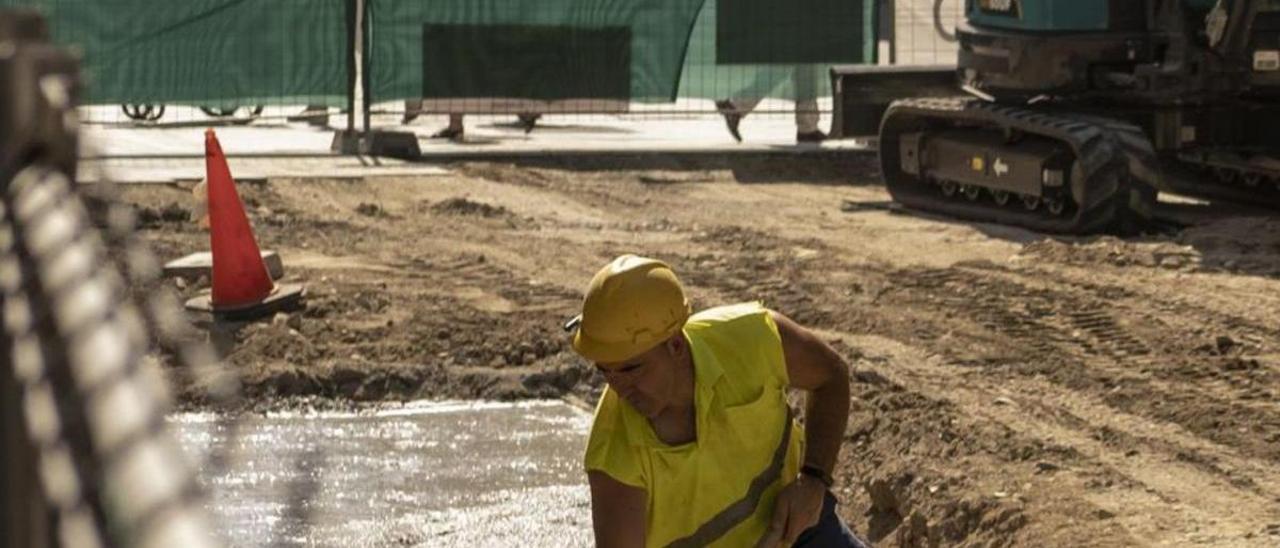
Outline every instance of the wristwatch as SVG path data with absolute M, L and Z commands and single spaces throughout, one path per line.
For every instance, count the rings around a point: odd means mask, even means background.
M 823 483 L 827 488 L 831 488 L 834 484 L 834 480 L 831 474 L 814 465 L 807 464 L 802 466 L 800 473 L 817 479 Z

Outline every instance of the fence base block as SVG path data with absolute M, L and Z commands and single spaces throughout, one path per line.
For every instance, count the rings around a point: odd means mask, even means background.
M 340 130 L 335 132 L 330 148 L 332 152 L 340 154 L 355 155 L 355 154 L 381 156 L 410 160 L 420 159 L 422 155 L 416 134 L 409 132 L 376 130 L 367 132 L 363 132 L 352 130 Z
M 422 155 L 416 134 L 409 132 L 387 131 L 372 131 L 365 134 L 361 142 L 361 152 L 368 155 L 381 156 L 410 160 L 418 159 Z
M 347 155 L 354 155 L 360 153 L 360 142 L 361 134 L 359 131 L 343 129 L 335 132 L 331 145 L 331 151 L 335 153 Z

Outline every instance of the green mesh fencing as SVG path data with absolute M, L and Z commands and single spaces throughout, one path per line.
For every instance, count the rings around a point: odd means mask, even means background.
M 809 42 L 805 33 L 794 27 L 790 30 L 776 28 L 762 22 L 757 27 L 727 24 L 720 17 L 719 5 L 732 2 L 757 4 L 766 0 L 707 0 L 693 28 L 678 93 L 680 97 L 715 99 L 762 97 L 793 99 L 797 97 L 830 96 L 828 63 L 874 63 L 876 59 L 875 0 L 843 0 L 837 10 L 825 2 L 816 7 L 831 10 L 826 12 L 812 10 L 806 14 L 807 19 L 824 14 L 831 16 L 827 25 L 815 25 L 812 32 L 815 36 L 843 33 L 849 36 L 847 40 L 832 42 Z M 718 58 L 725 48 L 721 42 L 726 38 L 739 45 L 753 38 L 780 45 L 771 58 L 780 61 L 772 63 L 731 63 Z M 827 58 L 821 62 L 813 62 L 815 55 Z M 745 10 L 750 7 L 738 5 L 736 9 Z
M 423 97 L 444 98 L 507 97 L 547 100 L 580 98 L 595 99 L 629 98 L 632 93 L 631 51 L 633 41 L 629 27 L 620 25 L 590 28 L 561 25 L 425 24 L 423 32 L 423 73 Z
M 864 38 L 873 35 L 870 31 L 875 20 L 873 11 L 878 1 L 836 0 L 719 0 L 716 9 L 716 59 L 719 64 L 863 63 L 874 59 L 870 44 Z
M 416 98 L 604 99 L 587 105 L 586 112 L 609 103 L 667 103 L 682 98 L 770 97 L 787 99 L 830 95 L 826 67 L 833 63 L 875 62 L 875 0 L 432 0 L 367 0 L 366 45 L 369 102 Z M 186 0 L 179 2 L 132 0 L 0 0 L 0 6 L 35 6 L 47 15 L 57 43 L 77 45 L 84 53 L 85 103 L 98 105 L 153 103 L 218 107 L 253 105 L 347 105 L 351 0 Z
M 83 53 L 87 104 L 142 103 L 189 104 L 217 107 L 267 103 L 345 105 L 347 92 L 348 8 L 346 0 L 186 0 L 169 2 L 152 0 L 0 0 L 0 7 L 22 6 L 39 8 L 46 16 L 56 42 L 77 46 Z
M 493 97 L 543 99 L 617 99 L 641 102 L 673 102 L 677 97 L 712 98 L 753 95 L 786 98 L 829 94 L 825 64 L 875 62 L 875 0 L 799 0 L 783 3 L 772 0 L 719 0 L 731 9 L 727 20 L 718 16 L 717 0 L 371 0 L 370 93 L 373 101 L 413 98 L 453 99 Z
M 568 98 L 586 88 L 593 98 L 629 99 L 639 101 L 673 101 L 690 29 L 704 0 L 370 0 L 369 92 L 374 101 L 420 97 L 532 97 L 523 90 L 530 88 L 543 98 Z M 472 49 L 465 51 L 447 40 L 470 31 Z M 457 52 L 451 60 L 444 54 L 427 57 L 423 52 L 442 49 Z M 629 36 L 627 47 L 618 47 L 617 38 L 623 35 Z M 471 29 L 450 33 L 440 29 L 451 26 Z M 433 75 L 424 74 L 427 66 L 439 69 Z M 600 75 L 605 82 L 591 84 Z M 489 34 L 488 40 L 476 35 Z

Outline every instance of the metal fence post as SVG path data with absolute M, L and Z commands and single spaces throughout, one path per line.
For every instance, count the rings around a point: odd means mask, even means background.
M 358 92 L 365 88 L 360 82 L 366 81 L 366 67 L 362 42 L 364 34 L 362 30 L 365 19 L 363 15 L 365 8 L 365 0 L 346 0 L 347 60 L 347 121 L 346 128 L 336 131 L 330 147 L 330 151 L 341 154 L 359 154 L 362 134 L 368 131 L 369 121 L 366 94 L 358 109 L 356 97 Z M 363 128 L 357 130 L 356 123 L 358 112 L 363 114 Z
M 347 131 L 355 132 L 356 94 L 356 89 L 360 67 L 356 57 L 357 53 L 358 11 L 362 0 L 350 0 L 346 3 L 347 55 Z
M 357 21 L 356 30 L 357 50 L 360 61 L 359 65 L 360 71 L 363 120 L 363 131 L 366 135 L 371 131 L 370 70 L 370 55 L 369 51 L 370 39 L 368 31 L 370 27 L 368 15 L 369 11 L 368 0 L 353 0 L 357 5 Z
M 887 45 L 887 64 L 892 65 L 897 63 L 896 24 L 896 2 L 893 0 L 878 0 L 880 3 L 878 11 L 878 20 L 879 26 L 878 31 L 878 41 L 883 42 Z M 882 60 L 879 64 L 886 64 Z
M 371 123 L 371 67 L 371 23 L 369 17 L 369 4 L 372 0 L 353 0 L 356 4 L 357 19 L 356 32 L 357 53 L 360 81 L 363 125 L 356 140 L 355 150 L 347 153 L 364 154 L 405 159 L 418 159 L 422 155 L 415 133 L 408 131 L 374 130 Z

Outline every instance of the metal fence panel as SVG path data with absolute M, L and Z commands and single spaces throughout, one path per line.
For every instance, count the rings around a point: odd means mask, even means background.
M 0 6 L 33 5 L 48 14 L 57 42 L 79 46 L 85 58 L 85 121 L 95 123 L 185 124 L 247 123 L 254 120 L 309 121 L 325 127 L 332 108 L 349 108 L 360 94 L 376 113 L 403 113 L 409 100 L 428 99 L 417 112 L 485 114 L 520 113 L 626 114 L 663 117 L 716 112 L 715 100 L 732 98 L 763 99 L 755 114 L 790 113 L 795 99 L 817 97 L 820 112 L 830 111 L 828 65 L 851 63 L 936 64 L 954 60 L 955 46 L 938 35 L 934 11 L 940 6 L 941 26 L 950 30 L 962 16 L 963 0 L 809 0 L 786 3 L 759 0 L 366 0 L 364 67 L 352 63 L 358 0 L 196 0 L 171 4 L 130 0 L 0 0 Z M 359 71 L 368 71 L 363 93 L 350 87 Z M 349 117 L 332 119 L 334 125 L 347 125 Z M 879 37 L 877 29 L 894 33 Z
M 36 7 L 46 15 L 56 43 L 76 46 L 82 53 L 86 105 L 144 104 L 201 106 L 221 112 L 237 106 L 298 104 L 344 106 L 347 94 L 348 11 L 347 0 L 201 0 L 177 2 L 158 2 L 146 0 L 0 0 L 0 6 Z

